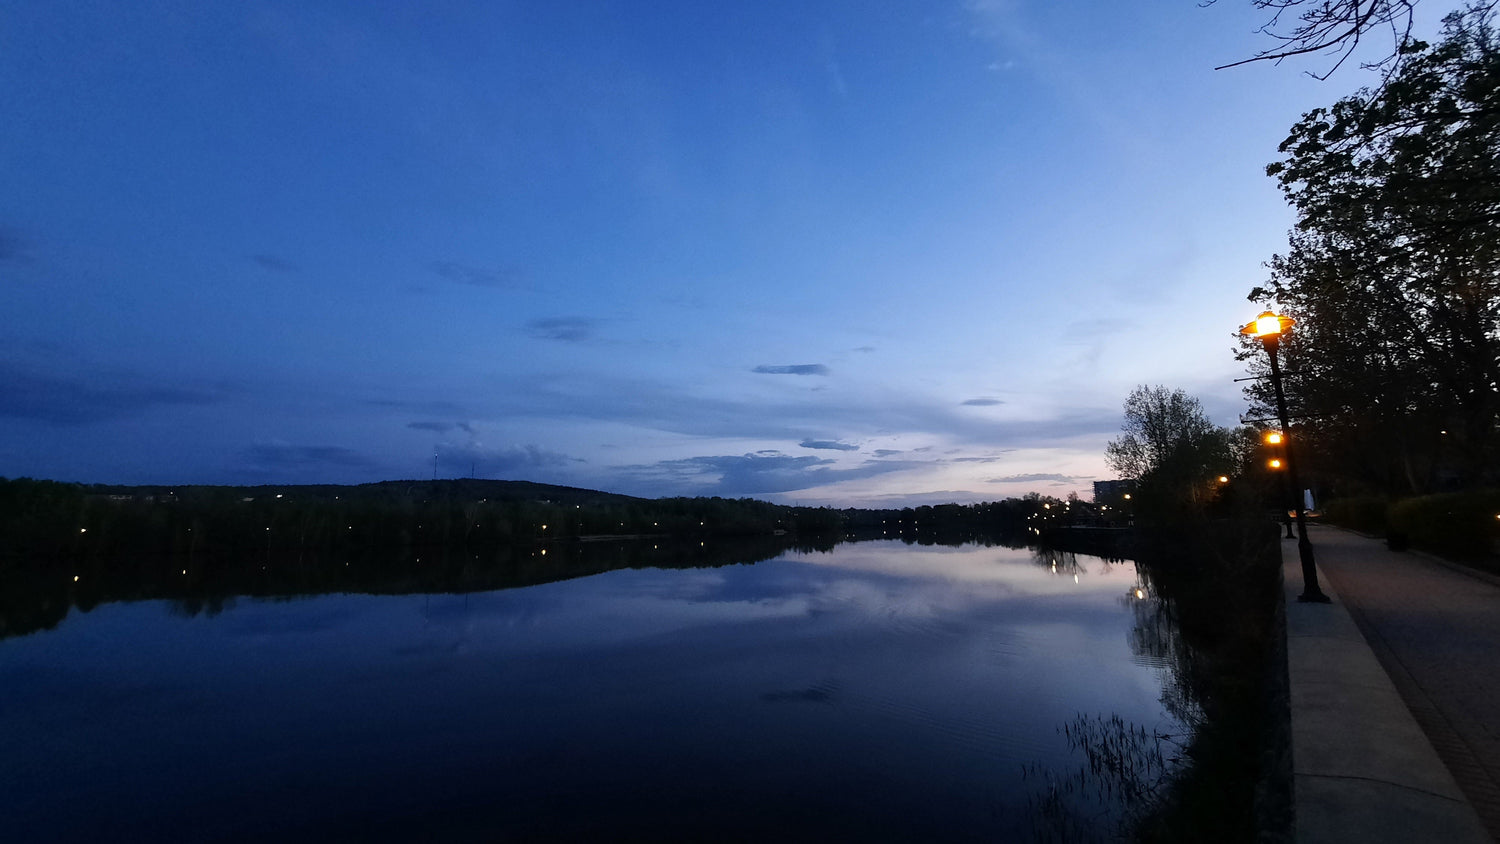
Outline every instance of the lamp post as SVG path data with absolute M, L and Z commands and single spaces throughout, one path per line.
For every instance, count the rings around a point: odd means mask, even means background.
M 1290 512 L 1290 508 L 1283 508 L 1283 521 L 1286 532 L 1285 539 L 1295 539 Z M 1271 432 L 1265 436 L 1265 442 L 1271 445 L 1281 446 L 1280 451 L 1284 454 L 1283 437 L 1280 432 Z M 1271 468 L 1280 470 L 1282 463 L 1279 459 L 1271 459 L 1270 464 Z M 1292 491 L 1295 498 L 1295 490 Z
M 1300 602 L 1329 603 L 1329 597 L 1321 591 L 1318 583 L 1313 550 L 1308 537 L 1302 496 L 1289 435 L 1290 431 L 1278 358 L 1279 341 L 1283 333 L 1295 325 L 1295 321 L 1267 310 L 1239 330 L 1242 335 L 1254 337 L 1261 341 L 1270 359 L 1271 377 L 1284 444 L 1287 482 L 1291 488 L 1298 533 L 1298 548 L 1304 582 L 1304 591 L 1297 597 Z

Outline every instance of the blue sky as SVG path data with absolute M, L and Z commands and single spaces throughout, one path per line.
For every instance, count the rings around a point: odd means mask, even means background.
M 1263 168 L 1299 114 L 1375 80 L 1355 68 L 1318 83 L 1303 64 L 1211 70 L 1267 46 L 1249 2 L 1030 0 L 871 2 L 9 3 L 0 18 L 0 314 L 0 476 L 119 483 L 359 483 L 440 474 L 554 482 L 640 495 L 722 495 L 840 506 L 992 500 L 1030 491 L 1087 494 L 1133 385 L 1158 382 L 1195 393 L 1224 425 L 1241 411 L 1231 333 L 1256 310 L 1244 299 L 1293 220 Z

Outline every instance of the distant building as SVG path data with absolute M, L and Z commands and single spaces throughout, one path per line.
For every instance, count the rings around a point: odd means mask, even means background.
M 1110 502 L 1118 499 L 1127 494 L 1133 493 L 1137 482 L 1133 479 L 1116 479 L 1118 480 L 1097 481 L 1093 482 L 1093 502 L 1098 503 Z

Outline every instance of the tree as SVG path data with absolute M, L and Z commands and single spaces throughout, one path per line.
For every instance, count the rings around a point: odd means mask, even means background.
M 1215 68 L 1222 69 L 1260 61 L 1279 62 L 1287 58 L 1317 53 L 1338 57 L 1333 65 L 1321 74 L 1311 74 L 1320 79 L 1326 79 L 1348 59 L 1366 37 L 1382 30 L 1390 32 L 1390 48 L 1384 57 L 1367 66 L 1383 68 L 1389 75 L 1398 71 L 1406 55 L 1421 46 L 1411 38 L 1414 11 L 1420 0 L 1251 0 L 1256 8 L 1270 11 L 1271 17 L 1259 30 L 1277 42 L 1279 46 L 1258 52 L 1255 56 Z M 1496 0 L 1479 4 L 1486 9 L 1494 9 Z M 1217 0 L 1204 0 L 1203 5 L 1211 5 Z
M 1208 501 L 1214 480 L 1234 463 L 1230 433 L 1209 420 L 1199 401 L 1179 389 L 1141 385 L 1133 390 L 1124 403 L 1125 419 L 1121 435 L 1107 444 L 1105 457 L 1108 467 L 1123 477 L 1136 479 L 1138 492 L 1146 504 L 1174 511 L 1199 509 Z
M 1287 386 L 1321 462 L 1364 486 L 1387 492 L 1421 492 L 1443 481 L 1451 469 L 1466 486 L 1478 483 L 1493 470 L 1500 407 L 1500 83 L 1500 43 L 1491 22 L 1490 2 L 1448 16 L 1440 44 L 1417 48 L 1378 91 L 1366 91 L 1306 114 L 1279 148 L 1285 158 L 1267 167 L 1299 215 L 1286 252 L 1270 261 L 1270 281 L 1250 293 L 1252 301 L 1277 301 L 1300 323 L 1283 343 Z M 1263 383 L 1247 391 L 1262 412 L 1269 409 L 1268 390 Z M 1264 360 L 1247 345 L 1241 354 L 1262 369 Z

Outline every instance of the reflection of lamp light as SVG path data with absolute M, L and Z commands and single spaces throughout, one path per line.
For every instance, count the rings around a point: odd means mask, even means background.
M 1281 371 L 1277 354 L 1281 337 L 1296 324 L 1295 320 L 1266 310 L 1253 321 L 1241 327 L 1240 334 L 1260 340 L 1269 357 L 1272 383 L 1281 431 L 1288 432 L 1290 427 L 1285 402 Z M 1319 588 L 1312 546 L 1307 534 L 1303 502 L 1290 444 L 1286 443 L 1285 448 L 1287 486 L 1293 502 L 1298 530 L 1298 548 L 1304 582 L 1304 591 L 1297 599 L 1303 602 L 1329 603 L 1330 599 Z M 1272 460 L 1272 468 L 1279 468 L 1280 460 Z
M 1274 458 L 1270 460 L 1268 465 L 1273 469 L 1278 469 L 1282 468 L 1282 462 L 1279 458 Z

